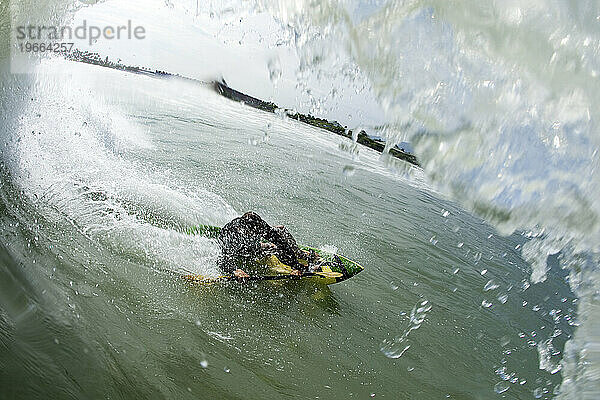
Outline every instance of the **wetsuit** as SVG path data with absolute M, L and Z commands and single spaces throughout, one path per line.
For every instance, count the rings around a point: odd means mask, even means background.
M 298 256 L 301 255 L 301 251 L 291 234 L 283 227 L 271 227 L 257 214 L 253 212 L 247 212 L 242 216 L 234 219 L 222 228 L 218 237 L 222 252 L 219 262 L 219 266 L 223 271 L 231 273 L 245 263 L 251 262 L 258 258 L 262 258 L 273 253 L 283 263 L 295 269 L 303 271 L 307 268 L 298 262 Z M 260 245 L 265 242 L 273 243 L 277 248 L 267 250 Z
M 274 253 L 281 262 L 295 269 L 303 271 L 307 268 L 298 262 L 298 258 L 302 257 L 301 251 L 294 238 L 284 226 L 277 226 L 272 228 L 266 238 L 268 242 L 273 243 L 276 247 Z

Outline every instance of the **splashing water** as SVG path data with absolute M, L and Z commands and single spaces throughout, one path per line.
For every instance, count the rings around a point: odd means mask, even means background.
M 377 97 L 390 120 L 385 131 L 387 139 L 396 143 L 406 139 L 413 143 L 428 176 L 437 186 L 492 223 L 505 235 L 518 229 L 530 231 L 532 239 L 523 249 L 523 254 L 532 265 L 532 282 L 545 280 L 548 256 L 560 252 L 561 266 L 571 272 L 570 285 L 580 298 L 579 309 L 580 327 L 568 346 L 569 354 L 563 357 L 564 379 L 560 394 L 565 398 L 596 397 L 600 394 L 600 354 L 597 350 L 599 340 L 597 294 L 599 286 L 600 204 L 596 200 L 600 195 L 598 118 L 596 114 L 600 104 L 600 26 L 597 21 L 600 5 L 594 1 L 577 2 L 553 1 L 542 6 L 523 1 L 481 3 L 433 1 L 346 2 L 326 1 L 315 7 L 309 1 L 258 2 L 296 31 L 304 68 L 321 71 L 330 61 L 351 60 Z
M 427 313 L 432 309 L 432 305 L 427 300 L 423 300 L 414 306 L 411 311 L 407 329 L 400 335 L 391 340 L 385 339 L 381 348 L 381 351 L 388 357 L 393 359 L 402 357 L 411 346 L 408 342 L 409 334 L 413 331 L 419 329 L 426 319 Z

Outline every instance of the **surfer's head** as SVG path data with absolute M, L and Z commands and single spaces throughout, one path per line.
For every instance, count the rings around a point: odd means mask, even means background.
M 259 215 L 254 212 L 250 211 L 245 213 L 241 218 L 242 218 L 247 226 L 251 226 L 254 232 L 260 235 L 266 235 L 270 232 L 271 228 Z

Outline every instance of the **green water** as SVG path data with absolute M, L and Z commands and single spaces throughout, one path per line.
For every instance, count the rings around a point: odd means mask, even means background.
M 376 153 L 362 147 L 357 157 L 345 150 L 349 143 L 329 133 L 229 102 L 199 86 L 155 80 L 83 65 L 66 65 L 75 77 L 49 76 L 34 90 L 35 102 L 24 102 L 24 119 L 14 130 L 24 137 L 6 154 L 1 189 L 2 241 L 0 279 L 0 398 L 197 398 L 265 399 L 298 398 L 481 399 L 550 397 L 562 374 L 539 369 L 538 347 L 555 334 L 552 345 L 559 352 L 572 332 L 574 300 L 559 268 L 550 269 L 548 281 L 528 288 L 529 269 L 518 250 L 528 239 L 522 236 L 500 237 L 490 226 L 428 188 L 419 170 L 385 164 Z M 186 272 L 218 273 L 214 264 L 219 251 L 212 240 L 184 235 L 185 228 L 195 224 L 221 225 L 247 210 L 255 210 L 270 223 L 286 225 L 300 243 L 332 248 L 365 266 L 365 271 L 348 281 L 328 287 L 293 282 L 191 286 L 179 277 Z

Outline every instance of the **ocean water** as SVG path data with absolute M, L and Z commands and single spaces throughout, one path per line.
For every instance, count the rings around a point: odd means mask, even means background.
M 389 141 L 411 141 L 424 169 L 393 161 L 336 135 L 222 98 L 208 88 L 192 82 L 159 79 L 50 58 L 35 64 L 33 74 L 11 74 L 8 46 L 3 47 L 0 203 L 0 398 L 389 398 L 393 399 L 596 398 L 598 391 L 598 175 L 597 96 L 598 9 L 596 4 L 552 2 L 542 9 L 520 2 L 488 5 L 405 2 L 331 2 L 318 5 L 306 2 L 210 3 L 212 18 L 233 20 L 259 11 L 273 16 L 292 39 L 301 61 L 300 83 L 310 71 L 336 75 L 330 57 L 356 65 L 355 82 L 366 82 L 386 115 L 385 133 Z M 247 210 L 255 210 L 271 223 L 286 225 L 300 243 L 333 249 L 365 265 L 365 272 L 343 283 L 325 287 L 296 282 L 191 286 L 180 278 L 185 273 L 217 274 L 218 246 L 208 239 L 183 233 L 194 224 L 221 225 Z M 12 11 L 36 20 L 69 21 L 84 4 L 22 4 Z M 172 3 L 153 12 L 166 17 L 193 4 Z M 328 107 L 312 92 L 314 109 Z

